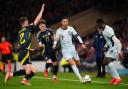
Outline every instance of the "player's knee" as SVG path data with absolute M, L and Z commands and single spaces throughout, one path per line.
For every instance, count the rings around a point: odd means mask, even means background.
M 24 65 L 23 68 L 25 69 L 26 73 L 26 74 L 30 74 L 31 72 L 31 67 L 28 63 L 28 65 Z
M 80 61 L 75 61 L 77 66 L 80 66 Z
M 68 62 L 70 65 L 76 65 L 75 61 L 71 59 L 69 59 Z
M 109 58 L 105 58 L 103 62 L 104 67 L 105 66 L 109 64 L 111 62 Z

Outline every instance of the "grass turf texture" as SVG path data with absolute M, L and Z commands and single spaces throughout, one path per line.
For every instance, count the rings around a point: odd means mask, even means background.
M 122 76 L 123 82 L 122 84 L 118 85 L 112 85 L 107 82 L 109 82 L 111 78 L 110 75 L 107 75 L 106 78 L 95 78 L 95 74 L 94 72 L 92 73 L 81 73 L 83 76 L 87 74 L 91 75 L 92 81 L 92 83 L 88 84 L 81 84 L 77 79 L 74 73 L 58 73 L 59 83 L 52 83 L 54 82 L 50 79 L 50 75 L 48 79 L 43 78 L 43 73 L 37 73 L 35 77 L 30 80 L 32 81 L 30 81 L 32 85 L 30 86 L 25 86 L 20 84 L 20 82 L 22 79 L 22 77 L 14 77 L 9 81 L 5 84 L 4 81 L 4 77 L 6 77 L 1 74 L 0 75 L 0 89 L 128 89 L 128 77 L 126 76 Z

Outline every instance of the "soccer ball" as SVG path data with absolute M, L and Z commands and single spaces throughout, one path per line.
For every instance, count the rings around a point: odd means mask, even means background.
M 91 83 L 91 79 L 90 75 L 85 75 L 83 78 L 83 83 Z

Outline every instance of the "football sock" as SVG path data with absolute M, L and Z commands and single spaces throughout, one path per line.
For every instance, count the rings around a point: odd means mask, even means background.
M 77 65 L 71 65 L 72 68 L 74 72 L 79 79 L 80 81 L 82 78 L 77 67 L 75 66 Z
M 27 75 L 23 78 L 27 78 L 25 79 L 30 80 L 35 74 L 35 73 L 31 71 L 31 73 L 29 74 L 25 74 Z
M 118 77 L 119 79 L 119 75 L 117 71 L 117 70 L 112 62 L 108 64 L 109 70 L 110 68 L 110 72 L 112 75 L 112 77 L 117 78 Z
M 17 76 L 26 75 L 25 69 L 24 71 L 23 69 L 18 71 L 17 71 L 13 73 L 13 76 Z
M 53 68 L 53 74 L 56 75 L 57 75 L 58 69 L 58 65 L 54 65 Z

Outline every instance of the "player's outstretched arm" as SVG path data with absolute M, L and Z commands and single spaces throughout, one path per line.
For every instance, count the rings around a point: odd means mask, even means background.
M 42 4 L 42 5 L 41 9 L 34 22 L 34 25 L 38 25 L 37 24 L 42 17 L 43 12 L 44 10 L 45 4 Z

